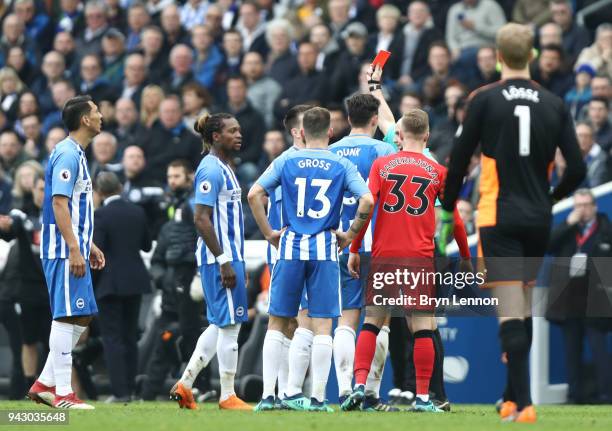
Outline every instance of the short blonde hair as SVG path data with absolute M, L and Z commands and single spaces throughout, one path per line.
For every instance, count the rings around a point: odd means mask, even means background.
M 525 69 L 530 59 L 534 41 L 534 32 L 527 26 L 514 23 L 510 23 L 503 26 L 498 32 L 496 38 L 496 43 L 498 51 L 504 62 L 510 69 L 517 70 Z
M 399 20 L 400 16 L 401 18 L 401 13 L 399 9 L 395 6 L 390 4 L 386 4 L 381 6 L 378 10 L 376 14 L 376 18 L 379 19 L 383 17 L 388 16 Z
M 2 93 L 2 83 L 7 79 L 12 79 L 15 81 L 16 89 L 17 93 L 21 93 L 21 92 L 25 87 L 24 83 L 22 82 L 17 73 L 13 68 L 9 67 L 5 67 L 0 70 L 0 96 L 5 96 Z
M 417 137 L 423 136 L 429 132 L 429 119 L 428 114 L 424 111 L 418 108 L 408 110 L 402 117 L 400 121 L 401 128 L 404 133 L 408 133 L 413 135 Z

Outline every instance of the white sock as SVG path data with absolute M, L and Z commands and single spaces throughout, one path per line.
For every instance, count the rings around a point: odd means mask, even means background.
M 417 394 L 417 398 L 424 402 L 428 402 L 429 400 L 429 394 Z
M 263 387 L 262 400 L 270 396 L 274 397 L 277 378 L 282 362 L 283 341 L 285 337 L 282 332 L 275 330 L 268 330 L 264 339 L 262 357 L 263 355 Z
M 375 354 L 372 363 L 370 372 L 368 375 L 365 387 L 365 394 L 376 398 L 380 398 L 380 388 L 384 369 L 388 353 L 389 339 L 389 334 L 390 330 L 388 326 L 383 326 L 380 331 L 377 337 Z
M 237 366 L 238 356 L 238 345 L 237 340 L 241 324 L 236 324 L 219 329 L 219 334 L 217 342 L 217 354 L 219 366 L 220 384 L 221 388 L 220 401 L 223 401 L 235 394 L 234 383 Z
M 65 396 L 72 393 L 71 381 L 72 363 L 72 344 L 74 329 L 74 325 L 57 321 L 53 321 L 51 327 L 50 339 L 49 343 L 50 353 L 53 359 L 53 369 L 56 386 L 56 394 L 59 396 Z
M 280 366 L 278 372 L 278 395 L 280 399 L 286 391 L 288 382 L 289 366 L 289 351 L 292 340 L 287 337 L 283 337 L 283 346 L 282 348 Z
M 207 366 L 210 361 L 214 356 L 216 352 L 219 329 L 217 326 L 210 324 L 200 336 L 193 353 L 183 374 L 180 380 L 186 388 L 191 389 L 194 381 L 202 369 Z
M 330 371 L 333 347 L 333 341 L 331 335 L 317 335 L 313 337 L 312 354 L 313 370 L 312 372 L 313 388 L 311 396 L 321 403 L 325 400 L 325 391 Z
M 86 325 L 85 327 L 77 325 L 73 325 L 72 344 L 72 349 L 74 349 L 83 333 L 87 329 Z
M 348 326 L 340 326 L 335 329 L 333 344 L 333 355 L 339 391 L 339 396 L 347 395 L 351 393 L 353 374 L 353 370 L 355 351 L 355 345 L 356 335 L 354 330 Z
M 289 366 L 288 381 L 286 390 L 283 396 L 291 396 L 302 393 L 304 382 L 311 358 L 311 353 L 314 335 L 312 331 L 304 328 L 297 328 L 294 334 L 289 350 Z
M 55 380 L 53 364 L 53 356 L 50 351 L 45 363 L 44 367 L 39 377 L 38 376 L 38 381 L 39 381 L 46 386 L 51 387 L 55 386 Z

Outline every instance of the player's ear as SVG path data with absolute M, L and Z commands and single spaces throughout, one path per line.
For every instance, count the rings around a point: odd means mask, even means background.
M 331 139 L 333 138 L 333 128 L 330 127 L 328 130 L 328 138 Z
M 299 132 L 300 137 L 302 141 L 303 142 L 305 143 L 306 141 L 305 136 L 304 129 L 300 129 Z
M 429 139 L 430 135 L 430 132 L 427 132 L 424 136 L 424 142 L 427 143 Z

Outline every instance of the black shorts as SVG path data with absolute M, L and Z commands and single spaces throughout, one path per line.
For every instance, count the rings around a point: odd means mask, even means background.
M 547 249 L 550 232 L 550 225 L 538 226 L 516 226 L 498 225 L 496 226 L 479 228 L 479 257 L 483 258 L 486 274 L 486 283 L 505 282 L 516 282 L 529 283 L 535 280 Z
M 48 344 L 52 318 L 49 304 L 24 303 L 20 303 L 21 310 L 20 321 L 22 331 L 23 343 L 28 345 L 40 342 L 44 344 Z

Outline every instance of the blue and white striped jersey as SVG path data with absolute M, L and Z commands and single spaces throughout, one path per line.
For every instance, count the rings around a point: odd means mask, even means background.
M 337 260 L 337 249 L 336 236 L 330 231 L 339 227 L 341 204 L 345 190 L 357 199 L 368 193 L 369 189 L 356 168 L 351 162 L 325 149 L 304 149 L 287 155 L 274 161 L 256 182 L 267 190 L 269 196 L 274 195 L 276 188 L 280 185 L 282 189 L 282 225 L 287 227 L 281 238 L 277 258 L 287 260 Z
M 195 179 L 195 204 L 205 205 L 213 208 L 212 221 L 218 240 L 224 254 L 234 261 L 243 261 L 244 251 L 244 231 L 243 212 L 241 198 L 241 189 L 236 176 L 229 166 L 214 155 L 209 154 L 202 159 L 197 169 Z M 201 237 L 198 237 L 196 256 L 198 266 L 216 263 L 215 257 L 205 244 Z
M 283 227 L 282 220 L 282 190 L 279 185 L 275 190 L 273 194 L 269 196 L 268 205 L 268 220 L 271 226 L 275 230 L 279 230 Z M 275 264 L 277 259 L 277 250 L 268 242 L 267 251 L 267 263 L 271 265 Z M 297 147 L 293 146 L 283 152 L 276 160 L 277 160 L 299 150 Z
M 369 177 L 370 169 L 375 159 L 379 157 L 388 155 L 396 152 L 395 148 L 391 145 L 385 142 L 374 139 L 367 135 L 359 134 L 352 134 L 345 137 L 330 147 L 331 151 L 351 161 L 357 168 L 362 178 L 366 179 Z M 357 200 L 352 197 L 349 193 L 345 193 L 342 208 L 340 229 L 343 231 L 348 231 L 355 217 L 357 209 Z M 359 252 L 371 252 L 373 236 L 372 230 L 376 219 L 376 207 L 363 240 Z M 348 252 L 348 248 L 343 251 Z
M 85 259 L 89 259 L 93 234 L 93 222 L 94 216 L 92 182 L 88 169 L 85 153 L 77 143 L 71 138 L 67 137 L 58 144 L 50 155 L 45 174 L 45 195 L 43 205 L 43 221 L 40 253 L 41 259 L 69 258 L 69 252 L 68 247 L 57 226 L 52 205 L 53 196 L 59 195 L 68 197 L 68 206 L 73 231 L 76 235 L 81 253 Z

